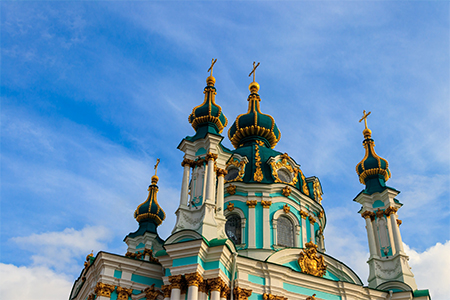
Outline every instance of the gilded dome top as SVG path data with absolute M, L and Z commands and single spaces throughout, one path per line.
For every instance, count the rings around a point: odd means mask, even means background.
M 259 84 L 256 82 L 252 82 L 249 87 L 251 93 L 248 98 L 249 105 L 247 113 L 239 115 L 236 120 L 230 128 L 228 132 L 228 137 L 235 148 L 237 148 L 249 141 L 259 140 L 265 143 L 269 147 L 273 149 L 282 136 L 272 116 L 264 114 L 260 111 L 260 97 L 258 93 L 259 89 Z

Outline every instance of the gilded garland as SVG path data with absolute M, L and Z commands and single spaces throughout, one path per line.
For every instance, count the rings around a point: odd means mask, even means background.
M 300 253 L 300 258 L 298 259 L 298 263 L 300 266 L 303 273 L 313 275 L 318 277 L 322 277 L 325 275 L 327 266 L 325 265 L 324 256 L 317 256 L 317 248 L 318 246 L 311 242 L 308 243 L 306 243 L 306 249 Z

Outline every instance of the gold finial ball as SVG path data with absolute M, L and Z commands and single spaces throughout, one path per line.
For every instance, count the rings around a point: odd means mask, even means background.
M 215 78 L 213 76 L 209 76 L 206 80 L 208 86 L 214 86 L 215 82 Z
M 154 175 L 153 177 L 152 175 L 151 182 L 151 183 L 155 185 L 156 183 L 157 185 L 157 183 L 159 179 L 160 178 L 156 175 Z
M 371 133 L 373 132 L 369 129 L 367 128 L 363 130 L 363 132 L 364 138 L 369 139 L 367 138 L 371 138 Z
M 251 93 L 256 93 L 258 92 L 260 87 L 258 83 L 257 82 L 253 82 L 249 85 L 249 89 Z

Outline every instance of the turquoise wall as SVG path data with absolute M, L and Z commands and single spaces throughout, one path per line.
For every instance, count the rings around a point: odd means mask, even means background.
M 159 288 L 163 285 L 163 281 L 161 280 L 148 277 L 135 274 L 132 274 L 131 279 L 131 281 L 147 285 L 150 285 L 155 284 L 155 287 Z
M 248 281 L 252 282 L 253 283 L 261 285 L 265 285 L 265 278 L 249 274 L 248 275 Z
M 316 298 L 321 298 L 327 300 L 341 300 L 341 297 L 337 295 L 332 294 L 311 289 L 291 284 L 285 283 L 283 283 L 283 288 L 288 291 L 291 292 L 299 294 L 311 296 L 311 295 L 316 294 Z

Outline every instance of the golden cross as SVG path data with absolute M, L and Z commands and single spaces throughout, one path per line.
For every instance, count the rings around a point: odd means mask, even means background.
M 157 175 L 157 170 L 160 160 L 158 157 L 157 162 L 154 168 L 155 170 L 155 175 Z
M 253 82 L 255 82 L 255 72 L 256 68 L 260 65 L 260 63 L 259 61 L 257 65 L 256 62 L 253 62 L 253 70 L 250 72 L 249 77 L 253 74 Z M 256 63 L 256 67 L 255 65 Z
M 206 71 L 209 72 L 210 72 L 210 76 L 212 76 L 213 71 L 213 67 L 214 65 L 217 61 L 218 60 L 213 58 L 212 61 L 210 68 Z
M 363 110 L 363 116 L 359 121 L 360 123 L 363 119 L 365 123 L 365 129 L 368 129 L 367 124 L 367 118 L 371 113 L 372 112 L 368 112 L 367 115 L 365 110 Z

